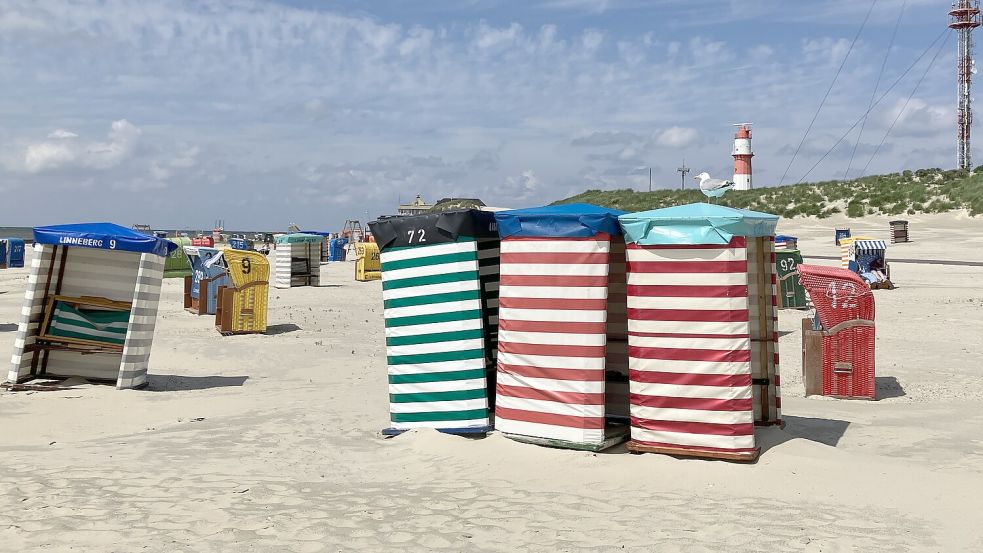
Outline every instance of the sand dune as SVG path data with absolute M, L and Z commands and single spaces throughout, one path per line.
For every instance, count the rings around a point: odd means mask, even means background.
M 755 466 L 630 454 L 619 448 L 600 454 L 548 449 L 516 443 L 495 434 L 481 441 L 418 430 L 387 441 L 377 433 L 388 421 L 380 284 L 353 282 L 351 263 L 325 267 L 330 287 L 270 291 L 272 335 L 220 337 L 207 319 L 190 316 L 180 308 L 181 282 L 165 281 L 148 389 L 128 392 L 84 383 L 63 391 L 0 393 L 0 550 L 5 551 L 558 551 L 983 551 L 983 401 L 983 267 L 895 264 L 891 270 L 899 289 L 876 292 L 879 402 L 804 399 L 799 360 L 801 311 L 780 312 L 784 428 L 763 432 L 765 450 Z M 983 261 L 983 220 L 951 216 L 910 216 L 913 243 L 891 247 L 889 257 Z M 798 235 L 805 255 L 837 255 L 831 228 L 843 224 L 886 239 L 885 219 L 855 220 L 782 220 L 779 231 Z M 0 271 L 0 354 L 11 351 L 27 270 Z

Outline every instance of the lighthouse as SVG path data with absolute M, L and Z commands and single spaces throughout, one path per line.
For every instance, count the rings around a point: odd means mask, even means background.
M 751 148 L 751 127 L 752 123 L 741 123 L 733 125 L 739 128 L 735 136 L 733 153 L 734 161 L 734 173 L 733 180 L 735 190 L 748 190 L 752 189 L 752 167 L 751 160 L 754 155 Z

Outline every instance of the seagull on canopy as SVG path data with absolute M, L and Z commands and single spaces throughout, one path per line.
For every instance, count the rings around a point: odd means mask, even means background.
M 700 181 L 699 188 L 704 195 L 710 198 L 716 198 L 720 197 L 734 186 L 734 182 L 721 179 L 713 179 L 707 172 L 703 172 L 693 178 Z

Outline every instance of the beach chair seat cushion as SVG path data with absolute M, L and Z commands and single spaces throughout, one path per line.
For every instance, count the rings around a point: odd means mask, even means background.
M 47 337 L 78 339 L 120 346 L 124 345 L 130 315 L 130 311 L 82 308 L 73 306 L 61 300 L 55 302 L 49 326 L 46 333 Z

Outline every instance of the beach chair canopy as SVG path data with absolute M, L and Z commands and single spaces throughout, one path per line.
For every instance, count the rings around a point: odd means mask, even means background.
M 570 238 L 594 236 L 601 232 L 616 236 L 622 233 L 617 218 L 627 212 L 619 210 L 581 203 L 575 203 L 495 212 L 494 216 L 497 223 L 500 237 L 504 239 L 513 236 Z
M 485 238 L 498 238 L 493 213 L 471 209 L 429 213 L 404 217 L 385 217 L 369 223 L 369 227 L 382 251 L 392 248 L 403 247 L 411 247 L 458 242 L 460 237 Z
M 853 241 L 853 246 L 858 253 L 865 253 L 882 252 L 887 249 L 887 243 L 882 240 L 870 240 L 862 239 Z
M 318 243 L 323 241 L 323 237 L 315 234 L 299 233 L 288 234 L 277 237 L 276 242 L 278 244 L 309 243 Z
M 35 243 L 45 244 L 147 253 L 165 257 L 178 246 L 168 240 L 145 234 L 113 223 L 84 223 L 39 227 L 33 229 Z
M 729 244 L 733 236 L 756 237 L 773 236 L 779 219 L 777 215 L 704 203 L 696 203 L 685 205 L 622 215 L 619 220 L 624 231 L 626 242 L 644 245 L 724 245 Z

